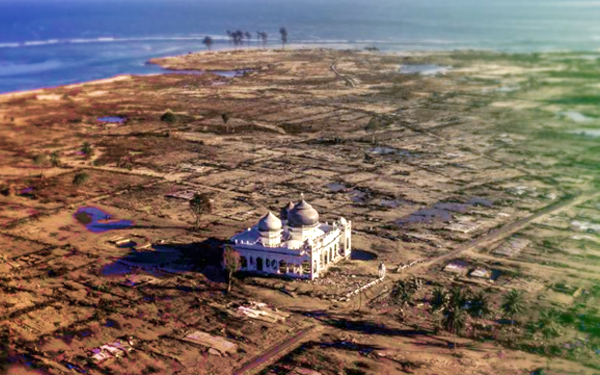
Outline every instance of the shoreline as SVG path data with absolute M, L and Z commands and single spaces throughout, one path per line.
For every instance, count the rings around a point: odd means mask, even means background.
M 120 77 L 128 77 L 147 76 L 165 74 L 171 71 L 192 70 L 190 69 L 181 69 L 164 64 L 160 64 L 154 61 L 181 58 L 187 56 L 215 55 L 222 54 L 228 55 L 233 53 L 240 54 L 262 52 L 266 54 L 279 53 L 283 51 L 299 51 L 303 50 L 314 51 L 342 51 L 347 50 L 365 53 L 395 56 L 413 56 L 436 55 L 451 53 L 481 52 L 490 53 L 501 54 L 506 52 L 483 49 L 430 50 L 390 51 L 368 51 L 363 48 L 349 48 L 349 45 L 341 44 L 337 47 L 330 45 L 325 47 L 313 44 L 288 44 L 285 50 L 278 48 L 269 48 L 265 49 L 249 47 L 248 48 L 236 49 L 229 47 L 210 51 L 206 50 L 201 50 L 188 54 L 153 57 L 146 60 L 145 64 L 157 65 L 166 72 L 157 72 L 145 74 L 127 73 L 123 73 L 103 78 L 45 87 L 45 86 L 31 89 L 11 91 L 0 93 L 0 100 L 5 100 L 10 97 L 19 97 L 37 93 L 44 93 L 50 90 L 65 88 L 76 87 L 88 84 L 96 84 L 109 83 Z M 531 54 L 536 52 L 511 52 L 508 54 Z M 207 72 L 223 70 L 229 69 L 206 69 Z M 593 53 L 593 51 L 588 51 L 580 53 Z M 253 69 L 251 68 L 240 68 L 243 69 Z
M 245 70 L 260 70 L 256 66 L 230 69 L 226 67 L 217 67 L 209 69 L 186 69 L 170 65 L 164 60 L 184 58 L 188 56 L 194 57 L 237 54 L 258 53 L 269 55 L 276 53 L 295 51 L 350 51 L 368 54 L 374 54 L 401 57 L 409 57 L 438 56 L 459 53 L 483 53 L 497 55 L 541 55 L 564 54 L 574 55 L 579 54 L 597 54 L 598 51 L 591 50 L 587 51 L 581 50 L 565 50 L 517 52 L 509 52 L 491 49 L 477 49 L 469 48 L 465 49 L 441 50 L 384 51 L 380 50 L 370 51 L 360 48 L 344 48 L 342 43 L 338 48 L 330 46 L 324 47 L 312 44 L 289 44 L 286 49 L 276 48 L 263 49 L 259 48 L 249 48 L 235 49 L 230 47 L 216 50 L 201 50 L 184 54 L 149 58 L 144 65 L 156 65 L 165 71 L 144 74 L 128 73 L 119 74 L 104 78 L 46 87 L 0 93 L 0 102 L 24 96 L 36 94 L 42 94 L 55 89 L 80 87 L 84 85 L 109 83 L 134 77 L 155 76 L 189 70 L 203 71 L 209 73 L 222 71 Z M 256 65 L 261 65 L 258 60 Z

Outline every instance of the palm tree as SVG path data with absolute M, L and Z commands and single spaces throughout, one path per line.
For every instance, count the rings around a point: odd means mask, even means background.
M 549 352 L 549 342 L 551 339 L 559 336 L 561 331 L 561 327 L 559 322 L 560 318 L 560 313 L 556 309 L 552 308 L 548 308 L 541 312 L 537 324 L 537 329 L 541 334 L 544 339 L 544 352 L 546 353 L 547 361 L 547 367 L 549 370 L 549 364 L 552 353 Z
M 448 304 L 449 308 L 456 309 L 467 309 L 467 294 L 461 286 L 456 286 L 449 292 L 449 300 Z
M 279 33 L 280 31 L 282 44 L 282 49 L 286 48 L 285 47 L 285 45 L 288 41 L 288 33 L 286 29 L 287 28 L 281 27 Z
M 241 30 L 237 30 L 237 31 L 233 33 L 234 37 L 234 44 L 237 45 L 242 45 L 244 36 L 244 34 Z
M 74 177 L 72 182 L 74 186 L 80 187 L 84 185 L 89 180 L 90 176 L 85 172 L 78 172 Z M 85 191 L 86 199 L 87 197 L 87 188 Z
M 444 316 L 442 320 L 442 324 L 445 330 L 455 335 L 454 349 L 458 348 L 457 347 L 457 336 L 460 331 L 465 328 L 466 322 L 466 316 L 465 309 L 461 307 L 448 307 L 444 313 Z
M 404 308 L 411 304 L 415 291 L 414 285 L 407 282 L 400 280 L 402 281 L 397 282 L 391 294 L 391 297 L 394 304 L 400 305 L 400 318 L 403 322 L 404 318 Z
M 263 48 L 266 49 L 267 42 L 268 36 L 269 35 L 265 32 L 258 32 L 257 30 L 258 37 L 262 40 Z
M 248 45 L 249 47 L 251 42 L 252 36 L 250 32 L 249 32 L 245 32 L 244 35 L 247 40 Z
M 226 31 L 226 32 L 229 38 L 229 43 L 231 44 L 233 41 L 233 33 L 229 30 Z
M 491 314 L 491 309 L 489 299 L 487 295 L 484 291 L 481 291 L 472 295 L 470 299 L 470 304 L 468 307 L 468 312 L 471 317 L 475 319 L 483 319 Z M 473 337 L 476 333 L 474 327 L 473 329 Z
M 81 150 L 87 159 L 90 159 L 93 155 L 93 148 L 92 146 L 88 141 L 84 142 L 81 148 Z
M 518 290 L 513 288 L 507 293 L 503 296 L 501 308 L 505 316 L 511 320 L 511 326 L 514 331 L 514 318 L 524 313 L 525 311 L 525 303 L 524 296 L 522 292 Z
M 203 39 L 202 43 L 207 47 L 209 51 L 211 50 L 211 46 L 213 43 L 213 41 L 211 37 L 207 36 Z
M 436 287 L 433 292 L 433 294 L 432 298 L 430 302 L 430 305 L 432 312 L 436 312 L 440 310 L 444 309 L 448 302 L 449 297 L 447 292 L 444 288 L 438 287 Z

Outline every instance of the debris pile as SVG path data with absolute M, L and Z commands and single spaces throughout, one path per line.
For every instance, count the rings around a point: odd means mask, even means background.
M 285 321 L 290 315 L 279 311 L 271 309 L 264 303 L 250 301 L 246 306 L 242 305 L 237 308 L 237 312 L 243 316 L 272 323 L 276 323 L 280 321 Z
M 118 341 L 100 346 L 102 347 L 92 349 L 89 353 L 92 361 L 97 364 L 114 357 L 118 358 L 132 351 L 133 349 L 133 342 L 129 339 L 127 343 L 122 343 Z

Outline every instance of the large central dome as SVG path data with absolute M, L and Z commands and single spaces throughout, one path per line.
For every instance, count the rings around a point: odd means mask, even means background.
M 291 209 L 288 214 L 288 226 L 294 227 L 313 226 L 319 222 L 319 215 L 317 211 L 309 204 L 306 201 L 302 200 Z

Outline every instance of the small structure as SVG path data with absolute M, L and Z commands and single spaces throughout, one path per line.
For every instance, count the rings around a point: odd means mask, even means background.
M 221 337 L 211 335 L 205 332 L 199 331 L 193 331 L 185 335 L 181 340 L 188 342 L 217 350 L 222 354 L 235 354 L 237 351 L 237 345 Z
M 314 279 L 328 270 L 330 266 L 341 260 L 349 258 L 351 253 L 351 223 L 342 217 L 330 224 L 319 222 L 319 214 L 310 204 L 302 200 L 295 204 L 291 202 L 281 210 L 279 218 L 270 212 L 260 219 L 256 225 L 232 237 L 230 241 L 231 245 L 241 256 L 241 269 L 247 271 L 256 271 L 271 274 L 285 275 L 297 278 Z
M 447 272 L 459 274 L 463 274 L 466 273 L 469 266 L 468 262 L 457 259 L 449 263 L 444 267 L 444 271 Z
M 487 279 L 491 277 L 491 273 L 487 269 L 478 267 L 479 268 L 474 269 L 469 275 L 469 276 L 478 278 L 482 278 Z

